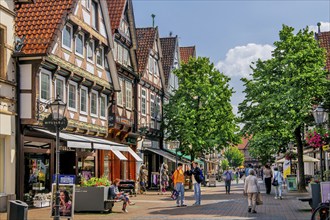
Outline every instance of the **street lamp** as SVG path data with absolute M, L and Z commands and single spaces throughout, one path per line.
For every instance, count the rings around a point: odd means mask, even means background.
M 312 113 L 316 123 L 318 126 L 322 126 L 326 121 L 327 123 L 328 117 L 328 113 L 322 106 L 322 104 L 315 109 L 314 109 Z M 321 179 L 323 182 L 323 167 L 322 163 L 323 159 L 322 145 L 320 148 L 320 165 Z
M 64 115 L 65 113 L 66 107 L 66 103 L 63 102 L 58 95 L 54 102 L 50 103 L 49 106 L 51 110 L 52 120 L 54 126 L 56 131 L 56 196 L 55 211 L 54 220 L 60 220 L 60 215 L 59 211 L 60 203 L 59 180 L 59 176 L 60 158 L 60 153 L 59 146 L 60 142 L 59 137 L 60 130 L 67 126 L 66 125 L 67 121 Z

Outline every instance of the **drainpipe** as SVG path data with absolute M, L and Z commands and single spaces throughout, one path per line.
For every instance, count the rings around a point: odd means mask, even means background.
M 21 160 L 22 150 L 23 150 L 21 144 L 22 144 L 21 137 L 22 133 L 21 130 L 20 107 L 21 103 L 20 96 L 20 70 L 19 61 L 17 57 L 16 60 L 16 64 L 15 62 L 16 68 L 16 81 L 17 85 L 16 90 L 16 111 L 17 113 L 15 122 L 16 126 L 16 163 L 15 182 L 16 182 L 15 187 L 15 191 L 17 199 L 23 200 L 23 192 L 21 192 L 21 186 L 22 184 L 20 183 L 21 165 L 21 164 L 25 162 Z

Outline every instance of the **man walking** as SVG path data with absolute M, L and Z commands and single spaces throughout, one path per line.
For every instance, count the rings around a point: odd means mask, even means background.
M 192 165 L 193 167 L 190 171 L 190 168 L 188 168 L 187 175 L 192 176 L 192 180 L 194 188 L 194 192 L 195 202 L 193 205 L 201 205 L 201 182 L 203 181 L 202 170 L 198 167 L 198 163 L 197 162 L 193 162 Z
M 178 166 L 176 170 L 173 175 L 173 180 L 175 189 L 178 191 L 179 195 L 177 198 L 176 205 L 177 203 L 177 207 L 183 206 L 187 206 L 184 203 L 184 173 L 182 169 L 183 168 L 183 164 L 182 163 L 178 163 Z
M 226 194 L 230 194 L 230 189 L 232 178 L 232 170 L 231 172 L 227 166 L 227 170 L 223 173 L 225 174 L 223 174 L 225 178 L 225 182 Z

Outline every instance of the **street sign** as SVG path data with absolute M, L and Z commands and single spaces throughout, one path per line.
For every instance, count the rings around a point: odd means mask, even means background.
M 49 114 L 48 117 L 46 117 L 43 121 L 43 126 L 48 129 L 48 130 L 52 132 L 56 132 L 56 126 L 58 126 L 59 130 L 61 130 L 67 127 L 68 123 L 68 121 L 66 117 L 65 117 L 62 119 L 58 121 L 53 119 L 52 116 L 52 114 Z

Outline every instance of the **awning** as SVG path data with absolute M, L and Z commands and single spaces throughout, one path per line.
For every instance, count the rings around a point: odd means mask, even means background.
M 144 149 L 154 153 L 164 157 L 167 159 L 168 159 L 174 162 L 179 161 L 177 162 L 185 163 L 185 164 L 187 163 L 179 160 L 176 160 L 176 157 L 172 154 L 163 150 L 154 148 L 146 148 Z
M 136 161 L 141 162 L 143 161 L 129 146 L 125 145 L 103 139 L 96 138 L 83 136 L 79 135 L 71 134 L 60 132 L 59 136 L 61 140 L 63 140 L 67 142 L 67 147 L 76 148 L 93 149 L 91 148 L 102 150 L 109 150 L 113 152 L 120 160 L 128 160 L 120 151 L 124 152 L 128 152 L 134 157 Z M 52 132 L 43 129 L 33 128 L 33 129 L 50 135 L 56 138 L 56 134 Z
M 189 155 L 182 154 L 179 150 L 177 153 L 175 149 L 165 149 L 168 151 L 172 154 L 176 155 L 176 154 L 180 157 L 184 158 L 185 160 L 189 161 L 190 164 L 191 161 L 191 156 Z M 204 165 L 204 161 L 203 161 L 199 159 L 195 158 L 194 161 L 201 165 Z
M 312 162 L 310 163 L 315 162 L 319 162 L 319 159 L 314 158 L 307 155 L 303 155 L 303 162 Z M 285 159 L 286 158 L 282 158 L 282 159 L 276 161 L 276 163 L 284 163 Z M 294 161 L 294 163 L 298 161 L 296 160 L 292 160 L 293 163 Z

